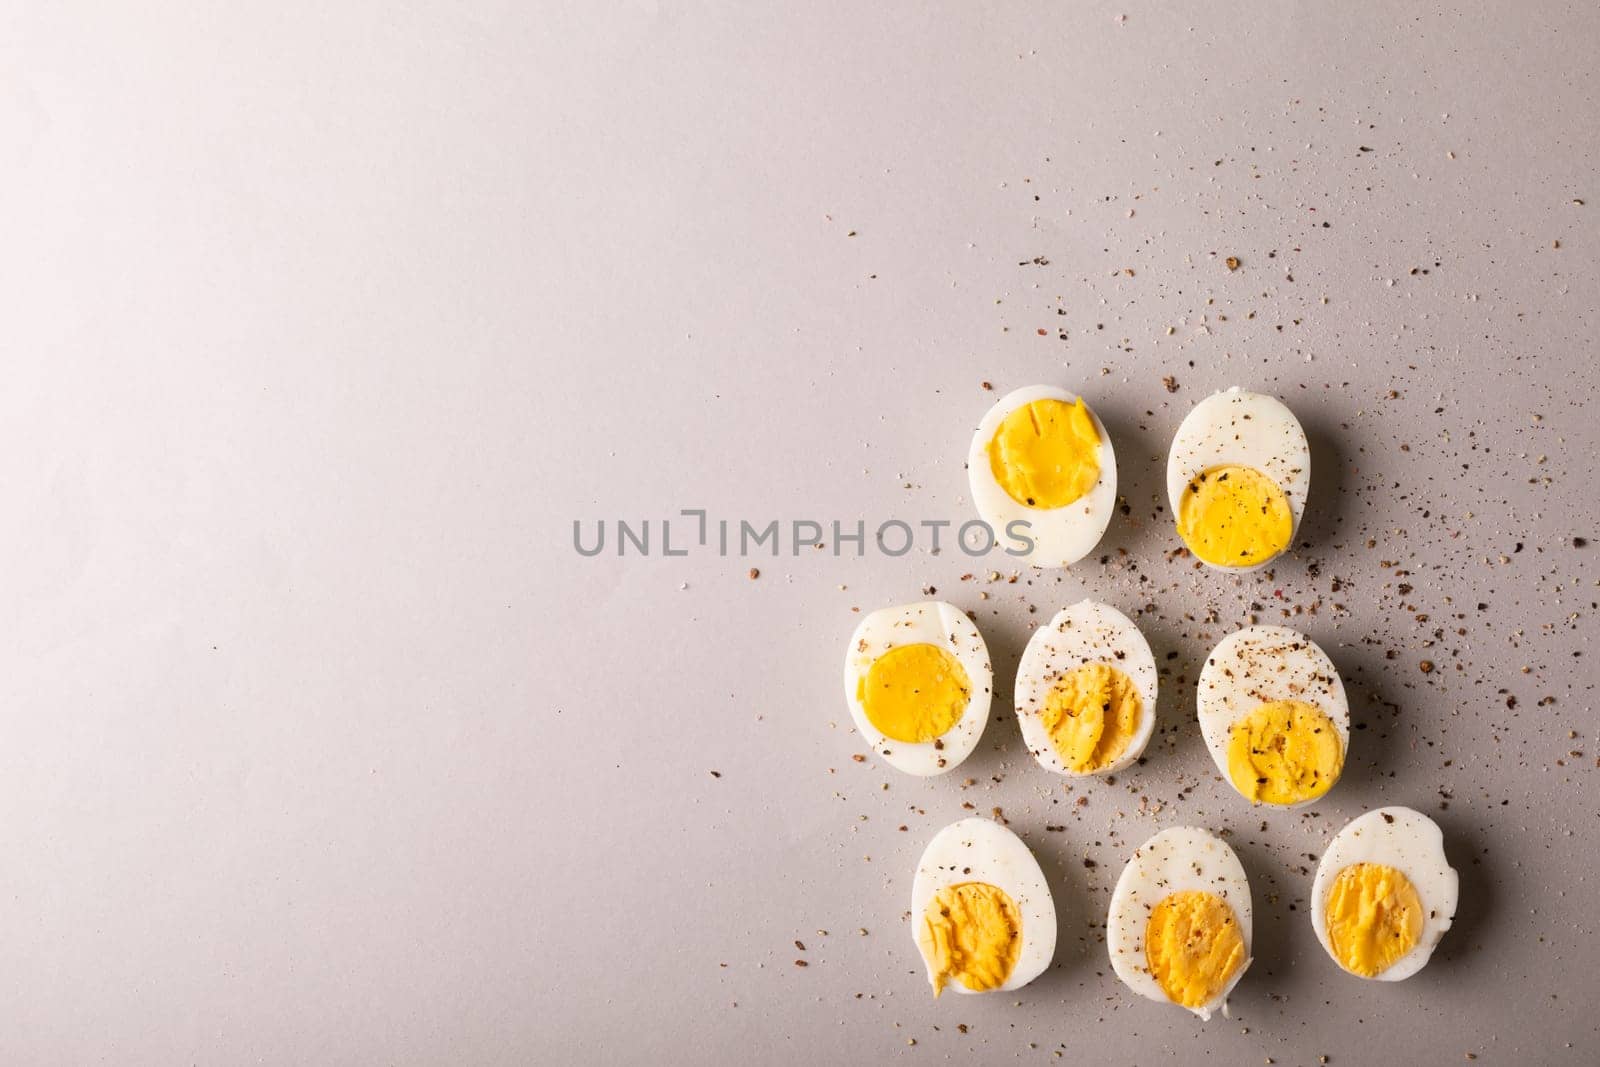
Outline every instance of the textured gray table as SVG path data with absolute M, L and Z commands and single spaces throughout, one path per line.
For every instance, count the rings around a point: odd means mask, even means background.
M 1591 3 L 1507 2 L 1403 15 L 1394 4 L 810 4 L 459 5 L 14 6 L 0 40 L 6 383 L 0 442 L 12 516 L 4 536 L 6 726 L 0 777 L 6 1063 L 403 1063 L 860 1062 L 1353 1063 L 1594 1063 L 1600 759 L 1591 650 L 1600 562 L 1595 500 L 1600 16 Z M 1084 391 L 1113 433 L 1126 502 L 1095 561 L 1063 576 L 935 554 L 662 555 L 659 521 L 694 507 L 716 521 L 966 519 L 963 457 L 971 427 L 999 391 L 1038 381 Z M 1344 671 L 1358 727 L 1345 780 L 1308 816 L 1252 812 L 1215 776 L 1192 718 L 1192 679 L 1209 645 L 1253 612 L 1272 622 L 1287 610 Z M 1158 515 L 1166 443 L 1189 404 L 1230 383 L 1279 393 L 1300 413 L 1315 448 L 1305 546 L 1265 575 L 1226 580 L 1166 557 L 1176 538 Z M 1135 844 L 1178 822 L 1230 830 L 1256 894 L 1256 960 L 1223 1021 L 1135 999 L 1110 975 L 1101 935 L 1110 886 Z M 920 598 L 925 587 L 977 613 L 1000 678 L 996 714 L 977 753 L 956 775 L 924 782 L 859 762 L 838 679 L 854 611 Z M 969 805 L 1002 810 L 1052 878 L 1063 932 L 1053 969 L 1016 996 L 931 999 L 905 921 L 913 864 L 925 840 Z M 1070 793 L 1028 759 L 1008 711 L 1009 678 L 1032 625 L 1086 594 L 1135 612 L 1168 671 L 1147 766 Z M 1304 909 L 1313 861 L 1344 820 L 1381 803 L 1411 803 L 1439 819 L 1463 884 L 1458 921 L 1427 971 L 1397 987 L 1349 979 L 1318 948 Z M 651 555 L 580 557 L 571 524 L 653 519 Z

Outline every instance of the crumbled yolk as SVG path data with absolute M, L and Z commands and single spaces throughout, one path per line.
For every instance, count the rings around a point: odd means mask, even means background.
M 947 982 L 954 979 L 971 991 L 985 991 L 1004 984 L 1016 964 L 1021 948 L 1021 920 L 1018 906 L 1003 889 L 984 882 L 968 882 L 942 887 L 927 904 L 918 933 L 918 944 L 930 969 L 935 996 L 939 995 Z
M 1171 1000 L 1187 1008 L 1198 1008 L 1215 1000 L 1245 961 L 1246 952 L 1243 937 L 1231 906 L 1218 896 L 1197 889 L 1170 894 L 1153 908 L 1144 933 L 1148 969 Z
M 1086 495 L 1099 480 L 1099 435 L 1087 407 L 1080 397 L 1073 404 L 1057 399 L 1040 399 L 1016 408 L 1004 418 L 987 448 L 992 474 L 1003 490 L 1016 502 L 1032 508 L 1054 509 L 1066 506 Z
M 961 718 L 969 701 L 970 685 L 967 673 L 953 654 L 934 644 L 918 643 L 896 646 L 877 658 L 858 683 L 857 694 L 869 722 L 888 739 L 909 743 L 928 743 L 948 732 Z
M 1090 773 L 1114 763 L 1126 749 L 1139 724 L 1142 700 L 1131 678 L 1106 662 L 1082 665 L 1062 675 L 1047 696 L 1042 711 L 1043 724 L 1059 757 L 1068 768 L 1077 773 Z
M 1254 802 L 1283 805 L 1295 804 L 1322 796 L 1335 784 L 1342 770 L 1343 754 L 1341 739 L 1331 719 L 1314 705 L 1296 699 L 1266 702 L 1231 727 L 1228 746 L 1228 769 L 1231 780 L 1239 792 Z
M 1289 546 L 1293 532 L 1293 518 L 1287 496 L 1277 482 L 1256 469 L 1240 466 L 1221 466 L 1206 471 L 1189 483 L 1180 500 L 1177 527 L 1182 540 L 1196 556 L 1207 563 L 1225 567 L 1249 567 L 1272 558 Z
M 1329 937 L 1337 960 L 1346 970 L 1367 977 L 1377 976 L 1407 954 L 1418 943 L 1424 918 L 1419 895 L 1411 882 L 1400 870 L 1380 864 L 1360 863 L 1343 868 L 1335 878 L 1327 902 L 1326 920 Z

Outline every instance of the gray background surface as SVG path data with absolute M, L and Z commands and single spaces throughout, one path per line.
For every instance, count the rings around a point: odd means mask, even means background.
M 4 616 L 0 821 L 0 1060 L 11 1063 L 708 1062 L 1205 1062 L 1594 1063 L 1600 751 L 1588 641 L 1600 576 L 1595 507 L 1600 15 L 1592 4 L 909 4 L 22 4 L 0 12 L 1 459 L 11 519 L 0 531 Z M 730 519 L 966 519 L 964 455 L 971 427 L 1000 391 L 1041 381 L 1084 392 L 1112 432 L 1126 504 L 1095 559 L 1069 574 L 1023 572 L 957 555 L 579 558 L 571 521 L 661 518 L 695 506 Z M 1328 648 L 1346 678 L 1358 726 L 1345 779 L 1310 815 L 1252 812 L 1216 777 L 1192 718 L 1192 681 L 1209 645 L 1249 616 L 1282 613 Z M 1175 558 L 1162 500 L 1165 446 L 1189 404 L 1232 383 L 1281 394 L 1312 435 L 1315 473 L 1301 547 L 1267 574 L 1229 580 Z M 1256 957 L 1227 1022 L 1135 999 L 1108 972 L 1101 933 L 1110 886 L 1140 840 L 1178 822 L 1230 831 L 1256 895 Z M 997 711 L 976 754 L 956 774 L 925 782 L 860 762 L 838 680 L 854 612 L 921 598 L 925 586 L 975 612 L 998 671 Z M 969 805 L 1002 810 L 1052 878 L 1062 928 L 1054 967 L 1016 997 L 930 998 L 905 920 L 912 868 L 925 840 Z M 1138 771 L 1068 791 L 1027 757 L 1008 711 L 1009 677 L 1032 626 L 1086 594 L 1134 612 L 1165 666 L 1159 733 Z M 1382 803 L 1411 803 L 1439 819 L 1463 884 L 1458 923 L 1423 974 L 1395 987 L 1345 977 L 1319 949 L 1304 910 L 1313 861 L 1344 820 Z

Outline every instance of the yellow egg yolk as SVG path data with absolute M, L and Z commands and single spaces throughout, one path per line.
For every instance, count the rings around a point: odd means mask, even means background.
M 1419 895 L 1410 880 L 1400 870 L 1380 864 L 1360 863 L 1343 868 L 1335 878 L 1328 897 L 1326 913 L 1327 931 L 1337 961 L 1348 971 L 1370 978 L 1382 973 L 1417 945 L 1422 931 L 1423 913 Z
M 967 673 L 950 651 L 930 643 L 900 645 L 879 656 L 858 683 L 857 694 L 869 722 L 888 739 L 909 743 L 927 743 L 941 737 L 960 720 L 968 704 L 970 685 Z
M 991 470 L 1000 487 L 1017 503 L 1037 509 L 1056 509 L 1072 503 L 1087 494 L 1098 481 L 1100 438 L 1088 409 L 1081 398 L 1072 403 L 1056 399 L 1040 399 L 1018 407 L 1004 418 L 987 448 Z
M 1275 481 L 1256 469 L 1240 466 L 1221 466 L 1206 471 L 1189 483 L 1180 499 L 1177 529 L 1186 546 L 1201 560 L 1219 567 L 1249 567 L 1272 558 L 1289 546 L 1293 531 L 1293 517 L 1287 496 Z
M 942 887 L 927 903 L 918 933 L 918 944 L 930 969 L 936 997 L 948 981 L 955 980 L 971 991 L 984 991 L 998 987 L 1006 981 L 1018 960 L 1022 943 L 1020 909 L 1003 889 L 984 882 L 968 882 Z
M 1240 793 L 1255 802 L 1283 805 L 1295 804 L 1322 796 L 1335 784 L 1342 770 L 1343 752 L 1341 740 L 1333 721 L 1316 706 L 1296 699 L 1266 702 L 1231 727 L 1228 745 L 1228 769 L 1231 780 Z
M 1146 926 L 1145 943 L 1148 970 L 1171 1000 L 1187 1008 L 1198 1008 L 1215 1000 L 1245 961 L 1246 953 L 1243 936 L 1231 906 L 1219 897 L 1207 892 L 1192 890 L 1171 894 L 1160 901 L 1152 911 Z
M 1067 768 L 1078 773 L 1090 773 L 1112 764 L 1124 753 L 1139 725 L 1141 709 L 1140 693 L 1126 674 L 1105 662 L 1082 665 L 1062 675 L 1046 697 L 1042 713 L 1044 725 L 1058 756 Z

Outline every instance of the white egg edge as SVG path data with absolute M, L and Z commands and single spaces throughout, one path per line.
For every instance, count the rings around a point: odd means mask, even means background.
M 1246 574 L 1256 572 L 1274 562 L 1292 547 L 1298 534 L 1310 490 L 1311 458 L 1309 441 L 1299 420 L 1285 403 L 1275 395 L 1245 390 L 1237 385 L 1210 395 L 1197 403 L 1181 422 L 1170 446 L 1167 473 L 1167 486 L 1172 518 L 1176 523 L 1183 491 L 1192 478 L 1203 472 L 1204 467 L 1180 459 L 1180 443 L 1186 441 L 1186 430 L 1191 438 L 1200 435 L 1189 426 L 1200 411 L 1208 405 L 1218 406 L 1234 397 L 1252 397 L 1264 399 L 1277 405 L 1298 433 L 1308 461 L 1300 474 L 1294 477 L 1288 486 L 1282 486 L 1289 498 L 1292 520 L 1290 543 L 1284 551 L 1248 567 L 1223 567 L 1194 557 L 1209 569 L 1229 574 Z M 1240 460 L 1240 465 L 1262 467 L 1252 459 L 1248 462 Z M 1219 465 L 1214 461 L 1209 466 Z
M 1014 501 L 995 480 L 988 461 L 987 448 L 1003 418 L 1018 406 L 1040 399 L 1058 399 L 1072 404 L 1080 397 L 1057 387 L 1039 385 L 1020 388 L 1001 397 L 982 417 L 972 439 L 967 459 L 969 487 L 979 516 L 990 526 L 1000 544 L 1007 543 L 1006 526 L 1017 518 L 1026 518 L 1035 541 L 1033 552 L 1013 557 L 1036 567 L 1070 567 L 1094 551 L 1107 530 L 1116 505 L 1117 469 L 1115 451 L 1109 434 L 1092 406 L 1085 403 L 1102 445 L 1099 477 L 1087 495 L 1065 507 L 1051 510 L 1031 509 Z M 1058 559 L 1045 557 L 1044 541 L 1058 536 L 1073 546 Z M 1091 540 L 1080 534 L 1082 518 L 1098 514 L 1101 518 Z M 1046 536 L 1035 536 L 1046 530 Z
M 963 994 L 976 995 L 1014 990 L 1029 984 L 1047 969 L 1054 958 L 1057 936 L 1057 918 L 1053 897 L 1036 856 L 1021 838 L 1006 827 L 989 819 L 974 816 L 946 825 L 933 836 L 919 859 L 911 894 L 912 938 L 916 945 L 917 923 L 928 902 L 941 886 L 962 881 L 985 880 L 976 870 L 969 874 L 946 874 L 928 870 L 930 855 L 952 838 L 959 840 L 965 836 L 973 847 L 980 843 L 1027 859 L 1029 869 L 1023 874 L 1036 880 L 1034 886 L 1018 888 L 991 881 L 1012 896 L 1022 914 L 1023 947 L 1016 965 L 1006 982 L 992 990 L 974 991 L 955 980 L 945 987 Z M 927 960 L 922 958 L 931 984 L 932 972 Z M 923 956 L 917 944 L 918 957 Z
M 1366 980 L 1394 982 L 1411 977 L 1426 965 L 1446 932 L 1451 928 L 1459 902 L 1459 873 L 1449 865 L 1445 851 L 1442 828 L 1427 815 L 1405 806 L 1389 806 L 1369 812 L 1350 821 L 1334 837 L 1326 848 L 1314 878 L 1311 894 L 1312 923 L 1317 937 L 1330 958 L 1343 973 L 1350 974 L 1337 959 L 1328 934 L 1326 920 L 1326 901 L 1333 881 L 1346 866 L 1361 862 L 1380 862 L 1398 869 L 1415 884 L 1430 880 L 1420 876 L 1409 861 L 1395 862 L 1396 857 L 1377 858 L 1372 849 L 1365 850 L 1374 858 L 1339 861 L 1338 851 L 1345 836 L 1375 830 L 1380 834 L 1388 834 L 1393 828 L 1383 820 L 1386 814 L 1405 826 L 1407 831 L 1420 830 L 1427 836 L 1430 855 L 1441 865 L 1427 872 L 1433 878 L 1446 883 L 1442 902 L 1421 901 L 1426 909 L 1433 914 L 1424 917 L 1424 926 L 1417 945 L 1383 972 L 1375 976 L 1353 975 Z
M 980 740 L 989 715 L 993 686 L 992 664 L 984 638 L 974 622 L 961 609 L 947 602 L 934 600 L 881 608 L 865 616 L 853 631 L 847 649 L 844 672 L 846 698 L 854 724 L 873 752 L 895 769 L 919 777 L 934 777 L 954 770 L 971 754 Z M 876 651 L 858 652 L 864 635 L 877 618 L 901 616 L 918 609 L 936 610 L 946 646 L 962 665 L 972 686 L 967 707 L 958 723 L 938 739 L 946 746 L 938 750 L 933 742 L 909 743 L 889 740 L 871 724 L 857 695 L 857 679 L 869 669 L 874 660 L 896 645 L 891 643 Z M 943 768 L 936 765 L 936 758 L 927 761 L 932 767 L 925 770 L 903 765 L 902 752 L 938 753 L 945 761 Z M 954 639 L 958 632 L 965 640 L 959 642 Z
M 1020 660 L 1014 690 L 1014 708 L 1025 743 L 1040 765 L 1057 774 L 1077 778 L 1103 776 L 1123 770 L 1142 756 L 1154 731 L 1159 687 L 1159 674 L 1148 641 L 1135 623 L 1117 608 L 1100 601 L 1085 599 L 1060 611 L 1032 634 Z M 1051 687 L 1053 678 L 1045 677 L 1047 659 L 1063 622 L 1075 620 L 1080 613 L 1091 613 L 1097 610 L 1110 614 L 1115 624 L 1137 637 L 1133 654 L 1139 663 L 1112 663 L 1125 671 L 1138 687 L 1142 704 L 1140 722 L 1123 755 L 1105 768 L 1083 773 L 1072 771 L 1061 760 L 1044 728 L 1037 708 Z M 1076 662 L 1101 662 L 1101 659 L 1083 659 Z
M 1170 840 L 1185 838 L 1188 842 L 1220 846 L 1229 877 L 1236 879 L 1243 891 L 1243 900 L 1227 899 L 1239 923 L 1246 953 L 1245 960 L 1217 996 L 1204 1005 L 1185 1009 L 1206 1022 L 1219 1007 L 1227 1015 L 1227 999 L 1253 963 L 1253 909 L 1249 879 L 1236 853 L 1221 837 L 1203 827 L 1179 826 L 1158 832 L 1138 848 L 1123 869 L 1113 891 L 1106 926 L 1106 942 L 1111 964 L 1119 979 L 1133 992 L 1162 1004 L 1175 1004 L 1144 966 L 1144 933 L 1150 910 L 1166 896 L 1192 888 L 1216 892 L 1204 876 L 1169 881 L 1155 902 L 1142 907 L 1131 938 L 1118 919 L 1127 897 L 1137 892 L 1133 885 L 1141 860 L 1148 860 L 1149 850 Z
M 1341 741 L 1343 756 L 1340 771 L 1341 780 L 1349 763 L 1350 729 L 1349 701 L 1340 672 L 1320 644 L 1304 633 L 1289 627 L 1266 625 L 1253 625 L 1244 627 L 1226 636 L 1214 646 L 1202 666 L 1196 688 L 1196 714 L 1208 752 L 1224 780 L 1237 793 L 1228 770 L 1226 752 L 1231 726 L 1255 709 L 1241 709 L 1230 718 L 1206 714 L 1202 695 L 1207 692 L 1207 680 L 1211 665 L 1219 654 L 1245 639 L 1245 635 L 1260 634 L 1303 641 L 1323 662 L 1334 682 L 1338 696 L 1337 707 L 1321 709 L 1332 719 Z M 1337 783 L 1321 796 L 1288 805 L 1254 803 L 1251 807 L 1289 811 L 1298 810 L 1322 801 L 1337 787 Z M 1292 693 L 1275 699 L 1298 699 Z

